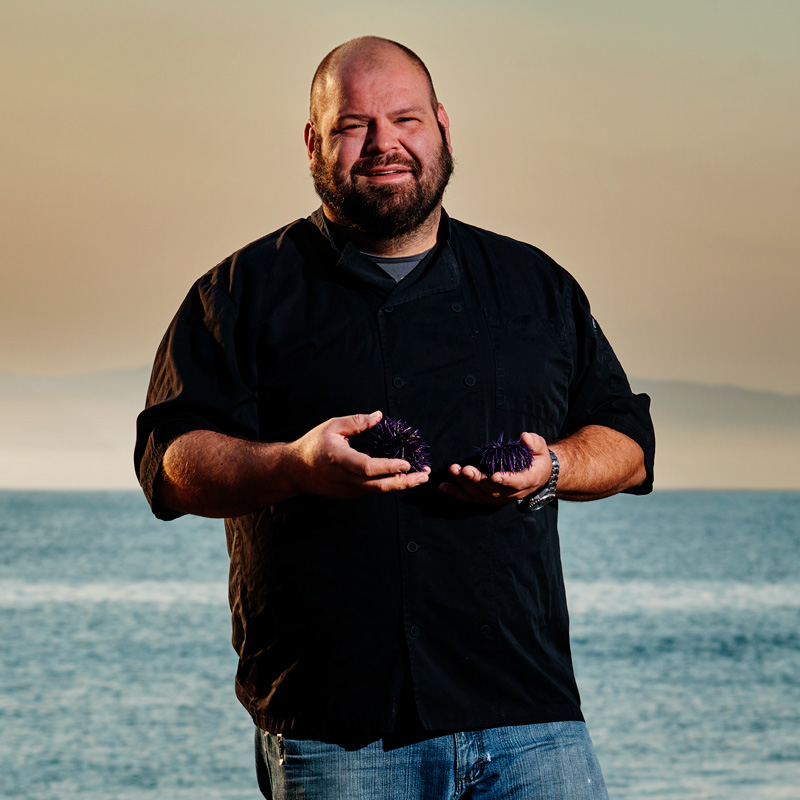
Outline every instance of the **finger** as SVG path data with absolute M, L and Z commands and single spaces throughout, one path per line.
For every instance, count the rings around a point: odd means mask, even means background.
M 495 473 L 489 479 L 493 484 L 503 488 L 509 498 L 520 499 L 532 493 L 546 483 L 549 473 L 543 475 L 537 461 L 530 469 L 520 473 Z
M 461 477 L 476 483 L 486 479 L 486 477 L 478 468 L 468 465 L 461 469 L 460 476 Z
M 520 491 L 526 488 L 529 482 L 529 477 L 527 469 L 525 472 L 517 473 L 511 473 L 499 472 L 495 473 L 489 477 L 489 481 L 493 484 L 509 489 L 511 491 Z
M 489 502 L 504 501 L 509 491 L 497 485 L 492 483 L 483 475 L 480 481 L 476 481 L 471 477 L 465 476 L 462 470 L 461 474 L 454 476 L 452 483 L 458 487 L 473 502 Z
M 476 468 L 476 467 L 468 465 L 463 467 L 457 464 L 452 464 L 449 468 L 449 473 L 455 477 L 462 477 L 474 482 L 477 482 L 487 477 Z
M 368 457 L 364 465 L 364 474 L 370 477 L 393 475 L 399 473 L 409 473 L 411 466 L 409 462 L 402 459 L 372 458 Z M 429 473 L 430 468 L 426 468 Z
M 454 489 L 458 489 L 460 493 L 468 493 L 471 489 L 471 482 L 469 478 L 464 478 L 463 473 L 464 467 L 457 464 L 453 464 L 448 468 L 449 474 L 453 477 L 453 481 L 449 482 L 444 482 L 441 486 L 451 487 Z
M 362 485 L 364 489 L 376 493 L 385 493 L 414 488 L 425 483 L 429 480 L 429 472 L 414 472 L 416 473 L 398 474 L 365 481 Z
M 374 477 L 392 475 L 399 473 L 408 473 L 412 467 L 407 460 L 399 459 L 375 458 L 352 448 L 348 447 L 346 449 L 342 449 L 336 461 L 349 472 L 355 475 L 369 477 Z

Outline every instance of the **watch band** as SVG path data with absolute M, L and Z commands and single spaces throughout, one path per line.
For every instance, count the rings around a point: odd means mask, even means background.
M 552 462 L 550 478 L 547 484 L 537 493 L 532 494 L 522 499 L 517 501 L 517 510 L 523 513 L 529 513 L 540 509 L 547 505 L 555 499 L 556 495 L 556 489 L 559 472 L 559 462 L 557 457 L 552 450 L 548 450 Z

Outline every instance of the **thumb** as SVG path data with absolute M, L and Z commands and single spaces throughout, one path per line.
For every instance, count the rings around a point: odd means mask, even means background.
M 336 419 L 334 428 L 336 433 L 345 436 L 355 435 L 373 427 L 382 419 L 382 412 L 376 411 L 368 415 L 364 414 L 358 414 L 342 417 Z
M 546 454 L 548 450 L 547 443 L 545 439 L 539 435 L 528 432 L 524 432 L 521 436 L 522 441 L 529 447 L 534 454 L 534 456 L 540 456 Z

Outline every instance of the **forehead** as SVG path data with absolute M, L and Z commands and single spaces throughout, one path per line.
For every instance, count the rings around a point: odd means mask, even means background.
M 367 115 L 389 113 L 396 110 L 416 108 L 432 110 L 432 91 L 427 77 L 419 67 L 402 54 L 387 53 L 378 58 L 367 58 L 352 57 L 332 70 L 325 85 L 321 100 L 321 109 L 324 113 L 339 116 L 350 114 L 363 114 Z

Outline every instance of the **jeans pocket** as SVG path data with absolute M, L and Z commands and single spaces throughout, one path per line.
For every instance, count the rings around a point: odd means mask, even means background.
M 256 773 L 259 790 L 267 800 L 273 800 L 273 796 L 271 783 L 269 761 L 267 751 L 267 737 L 270 735 L 256 727 L 255 734 L 255 755 Z

